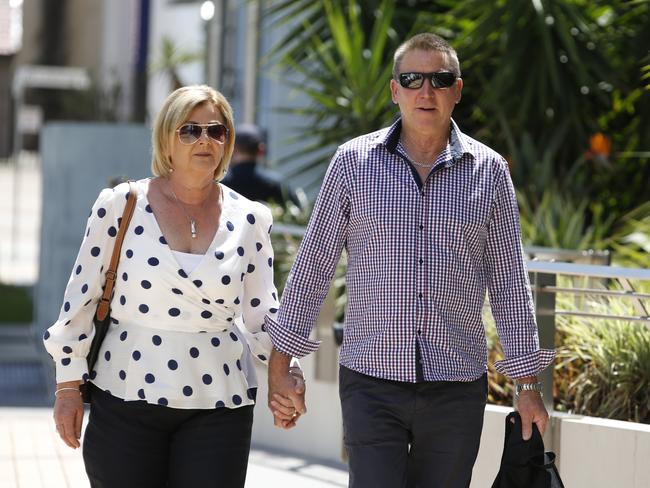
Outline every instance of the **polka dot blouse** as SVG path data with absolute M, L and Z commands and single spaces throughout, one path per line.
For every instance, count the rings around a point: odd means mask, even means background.
M 223 206 L 219 226 L 212 243 L 196 268 L 190 272 L 179 265 L 158 225 L 146 195 L 150 179 L 137 181 L 138 195 L 137 204 L 123 244 L 111 306 L 111 324 L 93 371 L 87 371 L 86 357 L 94 334 L 93 318 L 105 280 L 103 272 L 108 266 L 128 191 L 128 183 L 103 190 L 93 206 L 82 243 L 67 286 L 59 318 L 44 334 L 45 347 L 56 363 L 56 382 L 86 379 L 115 396 L 127 400 L 144 400 L 149 403 L 181 408 L 237 407 L 254 403 L 250 389 L 257 386 L 250 357 L 266 362 L 272 346 L 264 325 L 265 315 L 275 316 L 278 306 L 277 293 L 273 283 L 273 254 L 270 239 L 272 219 L 269 209 L 261 204 L 250 201 L 223 185 Z

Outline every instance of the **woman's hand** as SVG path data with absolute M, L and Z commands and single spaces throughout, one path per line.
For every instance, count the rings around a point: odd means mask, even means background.
M 274 423 L 278 428 L 288 429 L 293 428 L 302 414 L 306 413 L 305 400 L 305 384 L 303 374 L 299 366 L 293 366 L 289 367 L 290 357 L 278 352 L 273 348 L 269 363 L 269 388 L 268 405 L 274 415 Z
M 80 381 L 73 381 L 57 384 L 57 390 L 54 407 L 54 412 L 53 416 L 57 432 L 65 443 L 70 447 L 75 449 L 80 447 L 81 430 L 84 412 L 83 402 L 79 390 Z

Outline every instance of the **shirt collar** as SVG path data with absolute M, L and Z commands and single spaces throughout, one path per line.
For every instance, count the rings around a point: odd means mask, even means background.
M 451 164 L 458 161 L 466 154 L 474 159 L 474 155 L 471 151 L 465 136 L 461 131 L 453 119 L 451 119 L 451 131 L 449 141 L 447 148 L 451 155 Z M 396 154 L 396 150 L 400 137 L 402 126 L 402 121 L 400 116 L 376 142 L 384 145 L 391 154 Z

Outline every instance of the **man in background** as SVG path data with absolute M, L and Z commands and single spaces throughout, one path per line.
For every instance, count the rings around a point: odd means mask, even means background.
M 240 124 L 235 131 L 235 145 L 229 169 L 222 183 L 246 197 L 252 200 L 285 204 L 288 200 L 300 207 L 300 201 L 295 192 L 283 184 L 280 176 L 262 166 L 260 162 L 266 154 L 266 134 L 264 130 L 253 124 Z

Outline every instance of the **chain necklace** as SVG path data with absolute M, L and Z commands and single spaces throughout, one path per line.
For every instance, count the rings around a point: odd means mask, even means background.
M 190 230 L 192 239 L 196 238 L 198 234 L 197 232 L 196 219 L 192 218 L 188 213 L 185 208 L 185 204 L 179 199 L 171 187 L 170 183 L 169 189 L 174 199 L 177 204 L 181 209 L 190 223 Z
M 435 161 L 434 161 L 430 163 L 420 163 L 413 160 L 407 153 L 406 155 L 412 165 L 422 168 L 431 168 L 435 163 Z
M 410 163 L 417 167 L 423 168 L 427 168 L 429 169 L 435 164 L 436 160 L 433 161 L 429 163 L 421 163 L 414 160 L 409 154 L 406 150 L 403 143 L 402 144 L 400 140 L 400 144 L 403 151 Z

